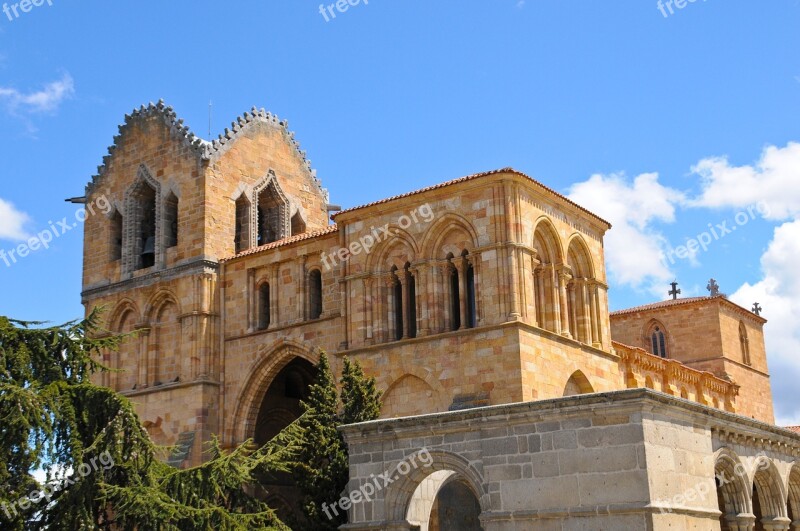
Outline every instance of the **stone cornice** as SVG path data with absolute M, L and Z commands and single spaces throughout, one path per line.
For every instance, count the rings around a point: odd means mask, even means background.
M 166 269 L 155 271 L 139 277 L 124 280 L 100 286 L 96 286 L 85 289 L 81 294 L 82 302 L 86 303 L 90 300 L 149 285 L 155 282 L 162 282 L 170 280 L 190 274 L 205 273 L 217 273 L 219 266 L 217 262 L 205 259 L 199 259 Z
M 453 431 L 464 431 L 464 426 L 474 425 L 476 429 L 481 429 L 530 423 L 532 418 L 537 422 L 557 421 L 594 415 L 601 416 L 606 415 L 619 416 L 623 414 L 642 413 L 685 417 L 705 426 L 715 433 L 729 433 L 757 439 L 800 452 L 800 434 L 759 421 L 678 398 L 648 389 L 641 388 L 521 403 L 482 407 L 454 412 L 438 413 L 405 418 L 380 420 L 339 427 L 348 440 L 367 435 L 372 443 L 384 439 L 394 439 L 397 434 L 402 433 L 402 437 L 430 434 L 432 429 L 439 435 Z

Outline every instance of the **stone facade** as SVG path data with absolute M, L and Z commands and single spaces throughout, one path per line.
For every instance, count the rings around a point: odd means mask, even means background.
M 735 383 L 739 387 L 737 412 L 742 415 L 772 423 L 774 416 L 763 329 L 767 320 L 719 296 L 674 300 L 617 312 L 611 314 L 612 335 L 615 341 L 653 352 L 653 331 L 657 328 L 664 333 L 667 357 L 689 367 L 715 375 L 723 380 Z
M 296 418 L 320 353 L 326 351 L 337 374 L 344 356 L 358 360 L 383 393 L 383 417 L 395 418 L 633 388 L 647 387 L 702 404 L 772 422 L 772 412 L 762 330 L 763 320 L 721 298 L 609 315 L 603 237 L 611 225 L 521 172 L 509 168 L 473 175 L 334 214 L 330 224 L 328 196 L 284 121 L 262 110 L 246 113 L 212 143 L 196 138 L 161 101 L 128 115 L 107 157 L 85 192 L 88 205 L 103 195 L 115 208 L 106 216 L 89 216 L 85 224 L 83 298 L 87 311 L 105 307 L 108 333 L 134 333 L 118 352 L 104 354 L 105 364 L 122 371 L 104 375 L 102 382 L 131 397 L 153 438 L 159 443 L 183 445 L 177 463 L 184 466 L 202 461 L 202 445 L 217 434 L 228 448 L 252 438 L 262 443 Z M 643 339 L 644 328 L 657 320 L 666 331 L 670 360 L 654 354 Z M 736 348 L 743 327 L 749 350 L 747 363 Z M 456 485 L 442 499 L 458 499 Z M 276 503 L 290 507 L 292 500 L 276 499 Z
M 795 433 L 645 389 L 639 389 L 360 424 L 342 428 L 350 449 L 350 484 L 335 509 L 350 505 L 348 530 L 426 530 L 449 523 L 428 521 L 436 503 L 448 503 L 435 495 L 456 482 L 467 488 L 454 505 L 464 507 L 476 506 L 482 528 L 487 531 L 534 530 L 705 530 L 800 529 L 800 437 Z

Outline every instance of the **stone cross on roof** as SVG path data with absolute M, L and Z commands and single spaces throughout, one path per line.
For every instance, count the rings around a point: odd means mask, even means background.
M 760 316 L 763 309 L 757 301 L 753 306 L 752 311 L 755 315 Z
M 714 297 L 720 295 L 719 286 L 716 281 L 716 280 L 712 278 L 709 282 L 706 289 L 710 292 L 710 296 Z
M 677 281 L 673 281 L 670 285 L 672 286 L 672 290 L 668 292 L 668 295 L 672 296 L 673 300 L 677 300 L 677 295 L 681 294 L 681 290 L 677 288 L 678 284 Z

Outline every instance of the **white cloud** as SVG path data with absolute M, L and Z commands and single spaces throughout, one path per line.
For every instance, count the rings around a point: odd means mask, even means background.
M 0 239 L 14 240 L 18 241 L 28 239 L 28 234 L 24 229 L 24 225 L 30 221 L 29 216 L 23 212 L 17 210 L 14 205 L 0 198 Z
M 782 220 L 800 217 L 800 143 L 789 142 L 785 148 L 770 146 L 763 150 L 760 160 L 754 165 L 732 166 L 726 157 L 719 157 L 703 159 L 691 169 L 701 178 L 702 191 L 699 197 L 692 201 L 693 206 L 716 208 L 743 208 L 760 202 L 765 208 L 764 214 L 767 219 Z
M 797 399 L 797 383 L 800 379 L 800 334 L 796 316 L 800 314 L 800 278 L 797 274 L 797 264 L 800 259 L 800 221 L 791 221 L 775 229 L 774 237 L 761 260 L 763 278 L 755 284 L 746 283 L 729 298 L 747 309 L 755 302 L 759 302 L 764 310 L 762 315 L 769 321 L 765 326 L 765 340 L 768 354 L 774 401 L 779 425 L 800 425 L 800 403 Z
M 665 236 L 653 227 L 654 222 L 672 223 L 675 218 L 675 206 L 684 202 L 684 195 L 677 190 L 661 185 L 658 181 L 658 173 L 639 174 L 631 183 L 622 175 L 593 175 L 587 181 L 573 185 L 568 194 L 570 199 L 594 212 L 611 223 L 613 227 L 605 237 L 606 261 L 610 275 L 615 283 L 636 288 L 645 288 L 655 293 L 661 293 L 665 282 L 672 280 L 674 276 L 662 259 L 663 253 L 668 246 Z
M 25 93 L 15 88 L 0 86 L 0 100 L 12 114 L 52 112 L 58 108 L 63 101 L 74 94 L 74 82 L 70 74 L 64 74 L 60 80 L 48 83 L 42 90 Z

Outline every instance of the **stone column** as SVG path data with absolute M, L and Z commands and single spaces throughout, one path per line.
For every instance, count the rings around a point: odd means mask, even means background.
M 481 300 L 481 269 L 482 257 L 481 253 L 475 253 L 471 258 L 471 263 L 473 267 L 474 284 L 475 308 L 476 326 L 483 324 L 482 306 L 480 302 Z
M 431 291 L 430 280 L 430 265 L 427 263 L 417 263 L 414 267 L 416 281 L 417 337 L 424 337 L 431 334 L 431 312 L 430 295 Z
M 385 326 L 384 339 L 385 342 L 394 341 L 396 336 L 394 314 L 395 310 L 394 297 L 394 286 L 397 280 L 394 274 L 388 273 L 383 276 L 382 281 L 382 286 L 384 294 L 381 298 L 382 312 L 382 321 Z
M 550 280 L 550 289 L 552 300 L 553 332 L 560 335 L 562 332 L 564 325 L 562 318 L 562 307 L 559 286 L 559 276 L 555 265 L 550 265 Z
M 270 329 L 274 326 L 279 326 L 281 322 L 279 311 L 279 265 L 275 265 L 270 268 L 270 291 Z
M 580 284 L 581 288 L 582 318 L 583 319 L 582 326 L 583 337 L 585 343 L 590 345 L 593 344 L 592 332 L 593 320 L 591 317 L 591 305 L 589 291 L 590 291 L 588 279 L 582 279 Z
M 510 309 L 509 320 L 514 321 L 519 320 L 521 316 L 519 311 L 520 303 L 519 287 L 518 258 L 518 250 L 516 246 L 510 246 L 507 250 L 509 258 L 507 266 L 510 268 L 510 273 L 508 276 L 510 299 Z M 465 326 L 462 318 L 462 328 Z
M 762 520 L 762 525 L 766 531 L 790 531 L 791 525 L 791 520 L 788 518 L 779 517 L 771 520 Z
M 573 337 L 578 340 L 580 336 L 578 325 L 578 280 L 566 281 L 568 315 L 569 321 L 569 330 L 573 332 Z
M 561 335 L 568 338 L 572 338 L 572 335 L 570 331 L 567 298 L 567 285 L 571 278 L 572 278 L 567 269 L 563 269 L 558 272 L 559 289 L 561 312 L 561 316 L 562 328 Z
M 541 262 L 535 258 L 531 257 L 532 263 L 531 276 L 532 286 L 529 294 L 532 310 L 532 314 L 530 318 L 533 325 L 539 327 L 541 326 L 541 320 L 538 314 L 539 310 L 539 306 L 538 293 L 540 281 L 539 268 L 541 266 Z
M 450 266 L 448 262 L 444 261 L 437 266 L 440 283 L 439 303 L 441 307 L 441 310 L 439 322 L 439 331 L 444 332 L 449 331 L 451 321 L 449 273 L 450 273 Z
M 365 333 L 365 344 L 372 345 L 375 343 L 374 319 L 373 321 L 375 297 L 374 291 L 376 283 L 374 277 L 363 277 L 364 295 L 364 309 L 363 309 Z
M 534 272 L 536 281 L 535 282 L 536 295 L 537 299 L 536 303 L 538 316 L 537 320 L 539 328 L 548 329 L 548 322 L 545 285 L 546 277 L 546 266 L 540 266 Z
M 307 321 L 310 313 L 309 305 L 308 272 L 307 263 L 308 255 L 301 255 L 298 266 L 298 273 L 300 277 L 300 290 L 297 294 L 298 299 L 297 304 L 297 322 L 302 322 Z
M 590 325 L 591 331 L 591 339 L 592 345 L 596 348 L 601 348 L 599 329 L 599 316 L 597 312 L 597 300 L 598 296 L 597 291 L 598 288 L 595 282 L 588 286 L 590 314 L 591 321 Z

